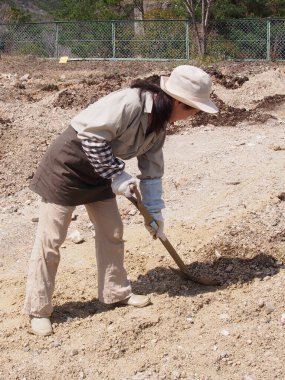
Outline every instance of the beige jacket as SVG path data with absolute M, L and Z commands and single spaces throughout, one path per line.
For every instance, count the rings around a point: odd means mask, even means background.
M 78 133 L 80 139 L 96 137 L 109 141 L 114 155 L 124 160 L 130 159 L 134 157 L 138 158 L 138 166 L 141 173 L 139 179 L 152 178 L 162 178 L 164 167 L 162 148 L 165 140 L 166 130 L 158 134 L 154 132 L 146 136 L 148 121 L 148 117 L 152 110 L 153 104 L 153 95 L 150 93 L 143 93 L 141 100 L 139 94 L 139 90 L 127 88 L 112 93 L 100 99 L 75 116 L 71 121 L 71 125 Z

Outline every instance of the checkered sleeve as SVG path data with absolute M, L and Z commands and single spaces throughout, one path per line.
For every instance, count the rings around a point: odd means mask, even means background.
M 114 156 L 110 145 L 107 141 L 103 139 L 99 139 L 95 137 L 86 139 L 82 139 L 82 146 L 85 153 L 89 161 L 93 167 L 96 173 L 98 173 L 102 178 L 110 179 L 116 176 L 122 172 L 125 166 L 124 162 Z

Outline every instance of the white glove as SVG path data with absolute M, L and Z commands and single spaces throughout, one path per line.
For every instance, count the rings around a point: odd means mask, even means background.
M 159 238 L 164 241 L 166 240 L 166 237 L 164 233 L 164 219 L 161 212 L 156 212 L 158 213 L 151 213 L 152 218 L 153 216 L 154 221 L 149 225 L 145 225 L 145 226 L 148 231 L 153 237 L 154 239 Z
M 133 177 L 129 174 L 127 172 L 123 171 L 123 172 L 115 177 L 112 181 L 111 188 L 112 186 L 112 191 L 117 195 L 123 195 L 129 198 L 132 194 L 130 189 L 130 185 L 133 184 L 137 185 L 137 179 Z

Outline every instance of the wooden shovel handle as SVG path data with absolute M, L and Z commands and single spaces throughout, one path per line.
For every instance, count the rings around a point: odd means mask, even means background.
M 139 191 L 137 188 L 137 186 L 132 184 L 130 187 L 131 191 L 135 194 L 135 196 L 127 197 L 135 206 L 137 208 L 144 218 L 145 222 L 145 224 L 149 225 L 155 220 L 151 215 L 147 209 L 145 207 L 142 202 L 142 199 Z M 172 245 L 167 238 L 163 241 L 160 237 L 159 239 L 164 246 L 167 250 L 177 265 L 181 270 L 183 272 L 187 274 L 188 276 L 188 271 L 186 266 L 180 257 L 175 249 Z

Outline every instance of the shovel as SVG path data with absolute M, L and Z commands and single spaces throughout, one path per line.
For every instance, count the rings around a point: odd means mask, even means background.
M 177 265 L 180 270 L 170 267 L 173 272 L 177 274 L 181 278 L 185 280 L 189 280 L 196 283 L 204 285 L 210 285 L 215 286 L 220 284 L 217 280 L 208 278 L 203 276 L 194 276 L 190 274 L 186 266 L 177 252 L 167 238 L 164 239 L 158 238 L 167 250 Z M 139 211 L 144 218 L 145 224 L 151 226 L 154 230 L 158 230 L 158 225 L 154 219 L 145 207 L 142 202 L 140 193 L 135 185 L 130 185 L 131 193 L 135 194 L 127 197 L 135 206 Z

